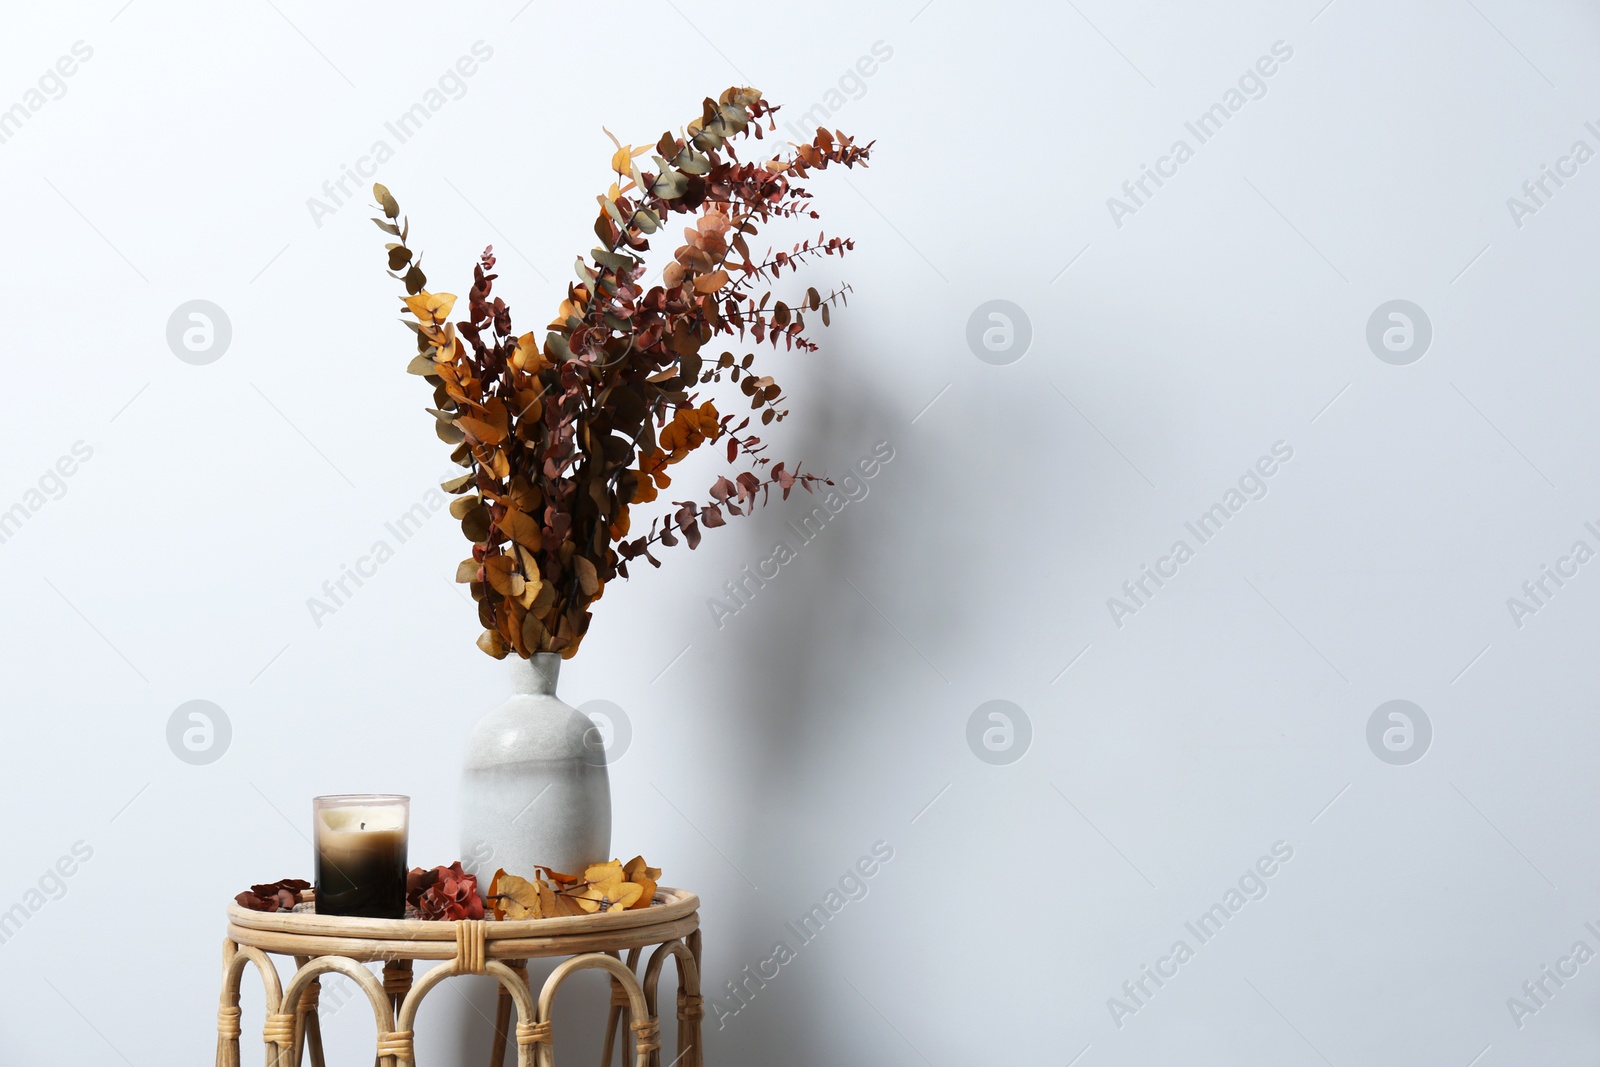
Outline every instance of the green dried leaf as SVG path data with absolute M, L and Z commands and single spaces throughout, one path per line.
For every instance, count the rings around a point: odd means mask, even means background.
M 592 251 L 592 256 L 595 261 L 614 270 L 622 270 L 634 268 L 638 261 L 629 256 L 596 248 Z
M 655 195 L 666 200 L 671 200 L 681 198 L 687 190 L 689 182 L 687 176 L 683 174 L 664 167 L 664 172 L 657 178 L 650 191 Z
M 708 157 L 696 151 L 688 145 L 672 160 L 675 168 L 685 174 L 694 175 L 704 175 L 710 172 L 710 161 Z
M 722 134 L 714 130 L 706 129 L 697 133 L 693 139 L 694 146 L 706 152 L 712 151 L 722 146 L 724 139 Z

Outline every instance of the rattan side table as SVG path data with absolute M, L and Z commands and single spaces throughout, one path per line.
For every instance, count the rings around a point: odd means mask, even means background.
M 491 975 L 501 984 L 491 1067 L 503 1067 L 507 1036 L 515 1037 L 518 1067 L 555 1067 L 551 1013 L 558 987 L 575 971 L 598 968 L 609 973 L 613 992 L 601 1067 L 610 1067 L 618 1035 L 632 1032 L 636 1067 L 660 1067 L 657 984 L 667 958 L 674 959 L 679 983 L 677 1060 L 680 1067 L 704 1067 L 700 1046 L 700 937 L 696 894 L 660 886 L 653 906 L 629 911 L 537 920 L 435 922 L 327 917 L 304 912 L 261 913 L 230 905 L 218 1023 L 217 1067 L 240 1067 L 239 991 L 245 964 L 254 963 L 264 984 L 267 1015 L 263 1031 L 267 1067 L 298 1067 L 308 1050 L 312 1067 L 324 1067 L 317 1011 L 321 975 L 334 971 L 349 977 L 364 991 L 374 1012 L 380 1067 L 411 1067 L 414 1063 L 413 1024 L 422 1000 L 436 986 L 456 974 Z M 535 999 L 528 982 L 527 959 L 570 956 L 556 967 Z M 268 954 L 294 957 L 298 969 L 285 987 Z M 420 960 L 446 961 L 413 982 L 413 962 Z M 384 962 L 381 980 L 363 963 Z M 653 946 L 642 973 L 637 973 L 643 950 Z M 619 1059 L 626 1064 L 626 1043 Z

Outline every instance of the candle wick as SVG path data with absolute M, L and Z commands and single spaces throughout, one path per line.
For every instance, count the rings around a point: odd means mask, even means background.
M 365 828 L 365 823 L 363 820 L 360 824 L 360 829 L 364 830 Z

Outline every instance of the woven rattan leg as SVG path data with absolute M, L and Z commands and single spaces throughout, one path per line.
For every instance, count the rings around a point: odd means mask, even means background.
M 513 1004 L 511 995 L 502 985 L 498 992 L 496 1013 L 490 1058 L 490 1067 L 504 1067 L 507 1040 L 510 1029 Z
M 616 1037 L 623 1010 L 614 1004 L 609 1009 L 604 1039 L 601 1067 L 611 1067 Z
M 225 978 L 218 1018 L 218 1038 L 216 1058 L 216 1067 L 239 1067 L 239 1040 L 240 1034 L 238 1000 L 237 995 L 230 992 L 226 975 L 238 951 L 237 943 L 225 939 L 223 951 Z
M 700 930 L 695 930 L 686 941 L 696 964 L 692 972 L 687 978 L 680 972 L 679 1015 L 679 1058 L 683 1067 L 704 1067 L 702 1040 L 703 1004 L 699 963 L 700 953 Z
M 306 1039 L 311 1067 L 326 1067 L 319 1017 L 313 1013 L 306 1021 Z
M 505 1057 L 508 1039 L 513 1032 L 513 1016 L 515 1012 L 515 1001 L 505 986 L 501 984 L 498 993 L 496 1016 L 490 1059 L 490 1067 L 504 1067 Z M 506 960 L 506 964 L 525 988 L 528 984 L 527 965 L 525 960 Z M 521 1059 L 519 1050 L 519 1064 Z
M 611 1067 L 616 1037 L 622 1018 L 622 1010 L 614 994 L 609 1009 L 604 1038 L 601 1067 Z M 620 954 L 616 951 L 607 951 L 605 954 L 621 961 Z M 611 983 L 614 991 L 617 986 L 615 979 Z
M 301 1067 L 303 1060 L 307 1021 L 307 1002 L 310 1002 L 310 1014 L 315 1015 L 320 986 L 313 985 L 301 999 L 302 1001 L 295 1023 L 293 1047 L 291 1054 L 293 1067 Z M 295 956 L 296 969 L 306 966 L 311 958 L 307 956 Z M 312 988 L 316 988 L 316 992 L 312 992 Z
M 413 980 L 413 960 L 386 960 L 383 971 L 383 979 L 384 991 L 391 999 L 394 1011 L 398 1013 L 400 1006 L 412 988 Z
M 605 1045 L 605 1059 L 599 1067 L 611 1067 L 611 1034 L 613 1026 L 627 1038 L 627 1025 L 632 1018 L 627 997 L 627 990 L 622 988 L 622 983 L 614 980 L 611 984 L 611 1021 L 606 1022 Z M 627 1063 L 627 1040 L 622 1042 L 622 1062 Z
M 302 995 L 298 1007 L 292 1062 L 295 1067 L 302 1067 L 308 1050 L 311 1067 L 325 1067 L 319 1012 L 321 984 L 318 979 L 313 980 Z M 296 956 L 296 968 L 306 966 L 313 957 Z

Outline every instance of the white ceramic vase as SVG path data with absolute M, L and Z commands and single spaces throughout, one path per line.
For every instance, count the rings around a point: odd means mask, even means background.
M 611 807 L 603 737 L 592 720 L 554 695 L 562 659 L 555 653 L 538 653 L 530 660 L 509 656 L 514 695 L 475 724 L 469 739 L 462 791 L 462 858 L 465 868 L 479 876 L 480 892 L 485 892 L 497 868 L 531 879 L 536 865 L 579 875 L 587 865 L 610 860 Z

